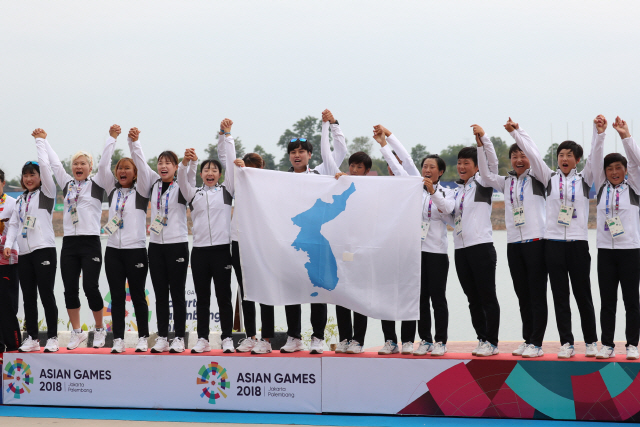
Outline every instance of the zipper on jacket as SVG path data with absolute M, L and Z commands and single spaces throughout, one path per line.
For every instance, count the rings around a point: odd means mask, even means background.
M 208 191 L 205 191 L 207 205 L 207 209 L 208 225 L 209 229 L 210 245 L 213 246 L 211 234 L 210 212 L 210 209 L 208 197 Z
M 517 227 L 519 231 L 521 239 L 519 240 L 523 242 L 522 227 Z M 516 196 L 517 194 L 517 190 L 519 183 L 519 177 L 516 177 Z M 512 204 L 512 208 L 513 210 L 513 206 Z M 518 200 L 518 198 L 515 199 Z M 513 216 L 513 211 L 512 214 Z M 518 203 L 517 201 L 516 203 Z M 514 224 L 515 226 L 515 223 Z

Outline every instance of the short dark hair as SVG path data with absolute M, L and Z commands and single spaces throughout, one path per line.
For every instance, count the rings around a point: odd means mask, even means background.
M 265 163 L 263 159 L 259 154 L 255 153 L 247 153 L 243 158 L 246 167 L 260 168 L 264 168 L 265 167 Z
M 474 163 L 474 165 L 477 165 L 477 148 L 472 146 L 470 147 L 465 147 L 459 151 L 457 158 L 460 159 L 471 159 Z
M 508 155 L 510 159 L 512 155 L 512 154 L 518 152 L 518 151 L 522 152 L 522 149 L 516 144 L 518 143 L 515 143 L 510 146 Z
M 27 162 L 22 168 L 21 176 L 20 181 L 21 187 L 25 190 L 27 190 L 26 186 L 24 185 L 23 178 L 24 175 L 36 172 L 39 176 L 40 174 L 40 170 L 39 166 L 40 165 L 35 162 Z
M 5 180 L 5 174 L 3 170 L 1 168 L 0 171 L 0 182 L 4 182 Z
M 436 154 L 432 154 L 423 158 L 421 162 L 421 169 L 427 159 L 435 159 L 437 166 L 439 171 L 444 172 L 442 173 L 446 172 L 446 165 L 445 161 L 438 155 Z
M 350 165 L 354 163 L 357 164 L 363 164 L 366 170 L 370 170 L 372 167 L 372 159 L 367 153 L 360 151 L 351 155 L 348 161 L 349 166 Z
M 218 169 L 221 174 L 222 172 L 222 166 L 219 160 L 213 159 L 210 159 L 203 161 L 200 166 L 200 170 L 201 174 L 204 168 L 205 167 L 210 164 L 214 164 Z
M 167 151 L 163 151 L 158 157 L 158 162 L 163 158 L 177 166 L 179 163 L 179 159 L 176 153 L 172 151 L 168 150 Z M 177 176 L 177 169 L 175 173 L 174 172 L 174 177 Z
M 309 140 L 301 141 L 300 138 L 291 138 L 295 140 L 294 141 L 290 141 L 287 148 L 287 152 L 288 154 L 292 151 L 298 148 L 302 148 L 304 150 L 310 152 L 308 153 L 313 153 L 313 146 Z
M 617 162 L 621 162 L 626 170 L 627 166 L 627 160 L 624 156 L 619 153 L 610 153 L 604 157 L 604 169 L 605 169 L 613 163 Z
M 557 156 L 559 156 L 560 152 L 565 149 L 569 149 L 573 154 L 575 158 L 579 161 L 583 156 L 583 149 L 580 145 L 573 141 L 567 140 L 558 145 L 557 152 Z

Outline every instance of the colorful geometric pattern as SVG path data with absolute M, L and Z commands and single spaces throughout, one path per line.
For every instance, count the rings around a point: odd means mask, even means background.
M 25 391 L 30 394 L 30 389 L 26 386 L 34 383 L 34 379 L 32 375 L 30 365 L 26 364 L 23 359 L 17 358 L 14 363 L 10 362 L 5 366 L 3 374 L 3 381 L 11 381 L 6 391 L 6 392 L 13 393 L 15 399 L 20 399 L 21 395 L 25 393 Z
M 466 364 L 462 362 L 445 370 L 426 383 L 429 390 L 402 409 L 399 414 L 503 418 L 580 420 L 599 421 L 640 421 L 640 363 L 591 362 L 511 361 L 472 360 Z
M 224 391 L 230 389 L 230 383 L 226 369 L 222 368 L 217 362 L 212 362 L 208 365 L 203 365 L 198 372 L 197 384 L 200 385 L 205 384 L 209 384 L 216 387 L 217 392 L 213 391 L 207 386 L 202 389 L 201 397 L 207 397 L 210 404 L 215 404 L 217 399 L 222 397 L 226 398 L 227 396 Z M 213 372 L 215 378 L 211 379 Z

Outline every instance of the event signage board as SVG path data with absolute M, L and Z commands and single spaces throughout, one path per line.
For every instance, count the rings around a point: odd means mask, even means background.
M 321 358 L 227 356 L 147 355 L 36 354 L 5 353 L 3 371 L 3 400 L 5 404 L 18 405 L 116 407 L 283 412 L 321 412 Z

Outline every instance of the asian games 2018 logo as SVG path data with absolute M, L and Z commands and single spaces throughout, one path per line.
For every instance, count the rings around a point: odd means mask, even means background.
M 19 358 L 12 362 L 8 362 L 4 369 L 3 375 L 3 379 L 5 382 L 9 381 L 9 384 L 6 390 L 7 393 L 13 393 L 15 399 L 20 399 L 22 394 L 31 392 L 28 386 L 34 383 L 34 378 L 32 374 L 30 365 L 29 365 L 20 358 Z
M 215 404 L 217 399 L 228 397 L 225 391 L 230 390 L 230 383 L 226 369 L 222 368 L 217 362 L 212 362 L 209 364 L 201 367 L 198 373 L 197 384 L 200 385 L 206 385 L 202 390 L 200 396 L 203 398 L 208 398 L 208 403 Z

